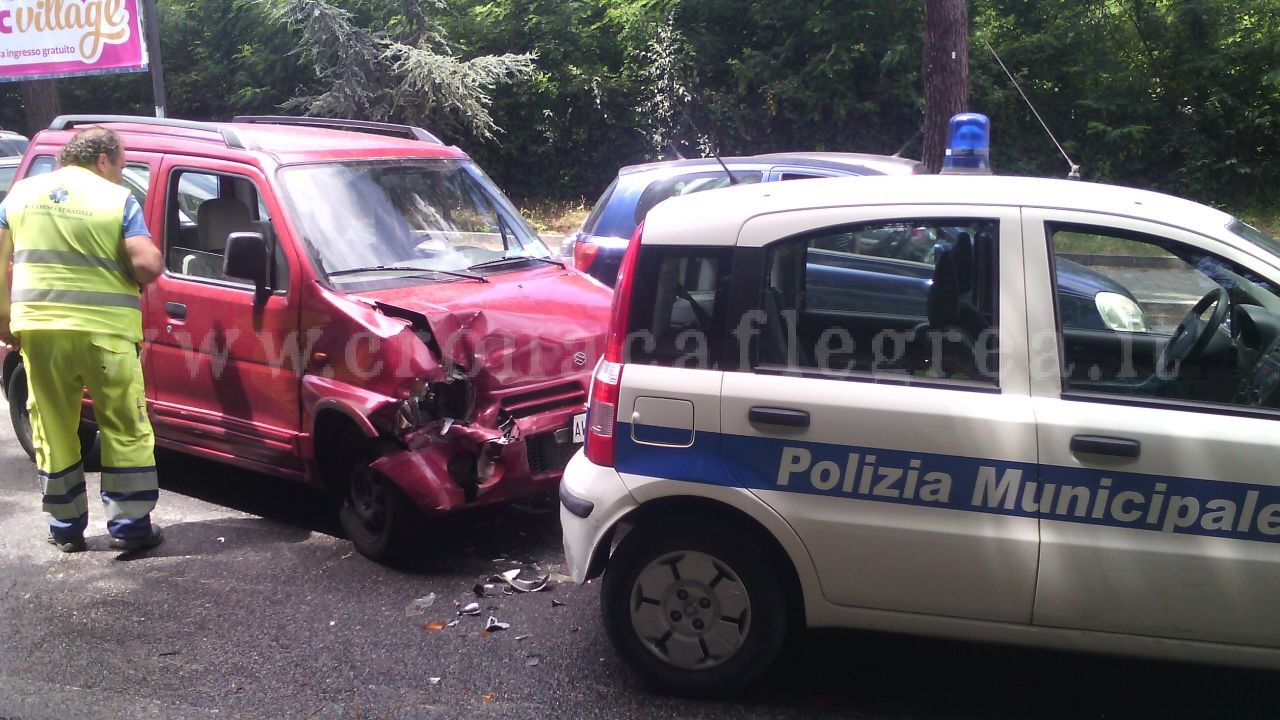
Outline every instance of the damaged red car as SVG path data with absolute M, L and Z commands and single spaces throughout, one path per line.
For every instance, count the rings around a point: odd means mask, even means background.
M 411 546 L 416 530 L 431 516 L 554 490 L 565 464 L 582 442 L 587 381 L 602 348 L 611 292 L 557 260 L 487 176 L 463 153 L 416 127 L 306 118 L 240 118 L 228 124 L 117 116 L 67 116 L 34 138 L 19 169 L 19 178 L 50 170 L 75 125 L 99 124 L 120 132 L 127 150 L 126 183 L 142 203 L 153 237 L 164 253 L 166 272 L 142 294 L 148 405 L 159 446 L 315 485 L 336 497 L 342 526 L 360 553 L 382 561 Z M 19 353 L 8 352 L 0 363 L 17 436 L 31 453 L 26 380 Z M 91 399 L 86 398 L 82 443 L 87 449 L 94 436 Z

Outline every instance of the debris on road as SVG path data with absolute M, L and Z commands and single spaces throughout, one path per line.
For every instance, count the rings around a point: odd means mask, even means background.
M 406 617 L 420 616 L 424 614 L 425 610 L 433 605 L 436 599 L 436 595 L 434 592 L 414 600 L 406 607 L 405 611 Z
M 522 636 L 518 636 L 514 639 L 518 642 L 523 641 L 530 638 L 532 636 L 530 635 L 520 635 Z
M 541 655 L 537 654 L 532 654 L 527 657 L 526 662 L 526 666 L 529 667 L 537 666 L 539 664 Z
M 439 684 L 442 678 L 438 677 L 430 677 L 426 679 L 429 685 L 435 685 Z
M 494 616 L 489 616 L 484 631 L 485 633 L 489 633 L 501 631 L 504 631 L 510 628 L 510 624 L 508 623 L 499 622 Z
M 501 581 L 505 583 L 517 592 L 524 593 L 545 591 L 549 586 L 549 580 L 550 576 L 544 576 L 535 581 L 523 580 L 519 579 L 521 569 L 513 569 L 500 574 L 491 578 L 492 581 Z
M 458 615 L 478 616 L 482 612 L 478 603 L 472 602 L 458 610 Z
M 558 607 L 563 607 L 568 604 L 564 602 L 553 598 L 551 604 L 553 608 Z
M 424 624 L 424 628 L 428 631 L 441 631 L 448 626 L 443 622 L 437 621 L 433 622 Z

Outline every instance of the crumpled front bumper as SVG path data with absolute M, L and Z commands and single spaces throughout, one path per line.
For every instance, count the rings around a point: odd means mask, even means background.
M 371 464 L 371 468 L 394 481 L 427 517 L 441 515 L 464 507 L 494 504 L 555 490 L 568 459 L 581 445 L 572 443 L 572 425 L 574 416 L 583 412 L 581 407 L 568 407 L 516 420 L 514 431 L 505 432 L 475 423 L 467 425 L 456 424 L 443 431 L 440 427 L 425 428 L 405 436 L 402 448 L 386 454 Z

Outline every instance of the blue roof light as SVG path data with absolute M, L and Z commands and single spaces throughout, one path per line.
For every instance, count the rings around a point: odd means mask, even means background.
M 942 173 L 990 173 L 989 147 L 990 137 L 990 122 L 987 116 L 976 113 L 962 113 L 952 117 L 949 124 L 949 140 L 943 166 Z

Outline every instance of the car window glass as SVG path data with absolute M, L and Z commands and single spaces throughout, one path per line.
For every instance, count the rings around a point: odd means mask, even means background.
M 885 376 L 998 384 L 997 341 L 997 222 L 993 220 L 956 219 L 909 219 L 832 228 L 775 243 L 767 251 L 759 303 L 761 329 L 754 342 L 754 368 L 763 372 L 796 371 L 832 376 Z
M 731 261 L 731 248 L 663 247 L 642 247 L 635 269 L 625 362 L 705 369 L 718 368 Z
M 0 166 L 0 200 L 4 199 L 16 173 L 16 166 Z
M 1053 252 L 1064 391 L 1262 407 L 1280 407 L 1280 394 L 1274 393 L 1274 368 L 1280 368 L 1280 297 L 1271 283 L 1228 260 L 1172 240 L 1100 227 L 1058 224 L 1048 227 Z
M 591 212 L 583 224 L 583 231 L 587 234 L 594 234 L 594 231 L 613 195 L 616 190 L 619 180 L 615 178 L 601 196 L 593 208 Z
M 123 185 L 128 188 L 138 203 L 145 209 L 147 193 L 149 186 L 151 171 L 150 166 L 140 163 L 127 163 L 123 173 Z
M 190 278 L 214 280 L 248 286 L 245 281 L 227 277 L 222 273 L 227 237 L 234 232 L 260 232 L 274 247 L 272 288 L 282 289 L 288 286 L 288 264 L 282 249 L 275 243 L 272 225 L 260 193 L 252 180 L 240 176 L 191 170 L 176 170 L 171 179 L 166 208 L 165 255 L 166 267 L 169 273 Z
M 730 183 L 729 176 L 722 170 L 711 172 L 688 173 L 655 181 L 646 187 L 638 199 L 633 218 L 636 225 L 640 223 L 651 209 L 663 200 L 673 197 L 734 185 L 760 183 L 764 174 L 759 171 L 737 171 L 732 173 L 734 182 Z
M 31 177 L 53 171 L 55 168 L 55 157 L 47 155 L 42 155 L 34 158 L 27 172 L 27 177 Z

